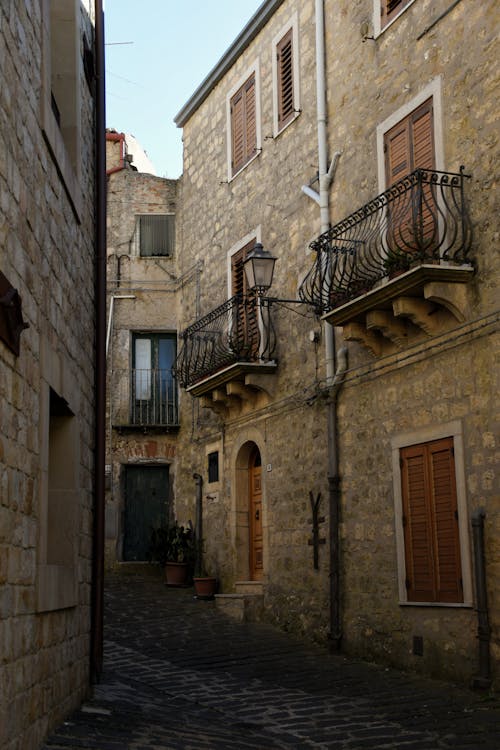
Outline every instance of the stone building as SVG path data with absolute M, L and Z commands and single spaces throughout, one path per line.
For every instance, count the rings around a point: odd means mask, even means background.
M 60 3 L 39 0 L 29 3 L 2 3 L 0 9 L 0 54 L 2 73 L 0 104 L 0 746 L 6 750 L 37 749 L 48 732 L 89 693 L 91 667 L 91 623 L 97 622 L 92 568 L 93 524 L 99 459 L 96 453 L 96 297 L 96 224 L 99 217 L 96 200 L 96 127 L 100 122 L 103 88 L 94 71 L 103 71 L 102 4 L 83 1 Z M 104 158 L 104 137 L 99 151 Z
M 498 234 L 495 224 L 494 164 L 498 156 L 496 76 L 498 5 L 490 0 L 476 7 L 446 0 L 358 0 L 270 0 L 264 3 L 179 113 L 175 122 L 183 128 L 184 168 L 177 213 L 179 244 L 174 275 L 181 279 L 196 271 L 196 282 L 177 287 L 179 341 L 180 425 L 176 451 L 175 512 L 184 521 L 195 513 L 194 473 L 203 476 L 203 534 L 206 570 L 220 579 L 223 606 L 260 604 L 263 617 L 313 639 L 331 639 L 332 647 L 405 668 L 459 680 L 498 681 L 500 638 L 499 572 L 498 417 Z M 252 291 L 243 267 L 257 242 L 276 259 L 273 286 Z
M 107 196 L 107 229 L 108 301 L 107 351 L 108 390 L 107 439 L 106 563 L 147 561 L 151 529 L 164 524 L 173 513 L 173 488 L 177 433 L 179 428 L 178 391 L 172 371 L 177 355 L 177 324 L 176 297 L 181 281 L 176 277 L 176 224 L 177 182 L 138 171 L 128 148 L 128 136 L 108 129 L 106 136 L 108 189 Z

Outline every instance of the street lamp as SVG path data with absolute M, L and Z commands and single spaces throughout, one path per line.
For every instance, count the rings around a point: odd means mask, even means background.
M 275 263 L 276 259 L 269 251 L 265 250 L 262 244 L 258 242 L 250 252 L 243 264 L 247 281 L 248 290 L 256 292 L 259 297 L 265 294 L 272 284 Z

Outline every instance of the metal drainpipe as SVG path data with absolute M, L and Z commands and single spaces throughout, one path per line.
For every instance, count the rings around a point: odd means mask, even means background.
M 203 548 L 202 550 L 203 542 L 202 497 L 203 489 L 203 479 L 201 475 L 194 472 L 193 477 L 196 483 L 196 510 L 195 523 L 196 545 L 195 576 L 201 576 L 203 567 L 202 562 Z
M 477 605 L 478 625 L 479 660 L 479 675 L 473 679 L 473 687 L 481 689 L 488 689 L 491 685 L 490 660 L 490 638 L 491 632 L 489 621 L 486 580 L 485 557 L 484 528 L 485 512 L 482 508 L 472 514 L 473 542 Z
M 338 393 L 342 384 L 347 366 L 347 352 L 345 348 L 339 351 L 337 372 L 335 374 L 335 339 L 333 326 L 324 322 L 326 379 L 328 390 L 327 413 L 328 484 L 329 492 L 329 540 L 330 610 L 330 637 L 332 650 L 339 650 L 341 641 L 340 582 L 340 478 L 338 468 L 338 425 L 336 404 Z M 320 208 L 321 233 L 328 231 L 330 224 L 329 190 L 334 177 L 340 152 L 335 152 L 328 169 L 327 144 L 327 120 L 324 0 L 316 0 L 315 7 L 316 29 L 316 69 L 319 187 L 318 201 Z M 303 191 L 312 197 L 308 191 Z
M 103 658 L 103 599 L 104 577 L 104 521 L 105 499 L 105 412 L 106 390 L 106 186 L 105 105 L 104 23 L 103 0 L 95 0 L 95 28 L 96 96 L 95 126 L 96 168 L 96 203 L 95 254 L 96 338 L 95 345 L 96 349 L 95 436 L 95 458 L 94 462 L 95 482 L 93 533 L 91 612 L 90 675 L 93 682 L 99 681 L 102 672 Z

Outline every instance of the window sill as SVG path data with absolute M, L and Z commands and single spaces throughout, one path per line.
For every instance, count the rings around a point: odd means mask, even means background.
M 298 119 L 300 115 L 302 110 L 298 110 L 294 115 L 281 129 L 275 128 L 273 135 L 273 138 L 276 139 L 280 136 Z
M 229 176 L 228 183 L 230 183 L 236 178 L 252 163 L 259 157 L 262 150 L 261 148 L 256 148 L 256 154 L 249 159 L 239 170 L 232 175 Z
M 379 26 L 380 20 L 375 24 L 374 39 L 377 39 L 384 34 L 384 32 L 390 28 L 405 12 L 416 0 L 410 0 L 410 2 L 404 7 L 389 21 L 382 27 Z M 377 1 L 378 8 L 381 4 Z M 377 13 L 376 16 L 377 19 Z
M 399 606 L 406 607 L 423 607 L 428 608 L 432 607 L 436 608 L 467 609 L 473 609 L 473 602 L 460 602 L 456 603 L 446 602 L 419 602 L 399 601 Z

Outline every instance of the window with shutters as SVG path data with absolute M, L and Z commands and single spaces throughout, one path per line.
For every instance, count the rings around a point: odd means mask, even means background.
M 229 171 L 229 179 L 234 176 L 259 153 L 260 149 L 258 92 L 258 73 L 255 69 L 234 92 L 228 97 L 228 118 L 229 126 L 228 153 L 230 166 Z
M 259 333 L 257 300 L 255 294 L 248 291 L 246 276 L 244 270 L 244 263 L 248 254 L 255 247 L 256 239 L 254 238 L 231 256 L 231 294 L 239 298 L 235 306 L 235 311 L 232 322 L 231 339 L 233 347 L 237 350 L 240 355 L 248 359 L 252 359 L 258 355 L 259 347 Z
M 462 424 L 459 420 L 445 424 L 427 427 L 393 437 L 391 441 L 393 457 L 394 491 L 399 595 L 401 604 L 417 605 L 472 606 L 472 584 L 466 482 L 464 462 L 464 441 Z
M 460 547 L 453 442 L 451 437 L 427 443 L 402 448 L 400 452 L 401 466 L 406 581 L 408 601 L 458 603 L 463 602 L 463 587 L 461 570 Z
M 139 254 L 144 257 L 153 256 L 170 256 L 174 254 L 175 240 L 175 215 L 170 214 L 168 215 L 141 215 L 137 217 L 138 227 Z
M 274 136 L 278 135 L 299 114 L 298 61 L 298 52 L 297 31 L 298 25 L 297 18 L 294 17 L 292 24 L 282 30 L 273 41 L 273 86 L 274 108 Z
M 436 168 L 434 139 L 433 100 L 431 96 L 413 111 L 384 133 L 384 146 L 386 185 L 388 187 L 419 168 L 432 170 Z M 414 189 L 410 200 L 403 210 L 397 202 L 393 209 L 395 213 L 394 220 L 397 224 L 397 230 L 394 234 L 393 242 L 398 244 L 390 249 L 401 251 L 411 250 L 417 246 L 430 248 L 433 243 L 436 229 L 435 218 L 438 214 L 431 185 L 427 183 Z M 388 214 L 389 226 L 393 217 Z
M 414 1 L 412 0 L 380 0 L 380 25 L 382 30 L 386 26 L 406 7 Z

